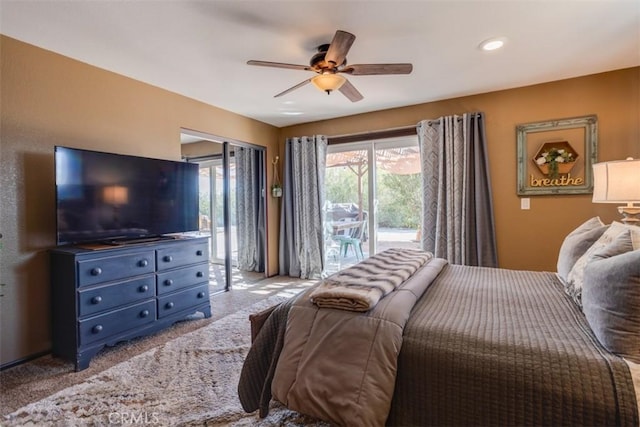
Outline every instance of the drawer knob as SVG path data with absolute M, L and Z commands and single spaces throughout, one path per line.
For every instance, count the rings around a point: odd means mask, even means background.
M 197 298 L 204 298 L 205 296 L 205 292 L 201 292 L 203 291 L 199 292 L 197 295 Z
M 143 259 L 139 261 L 138 264 L 139 267 L 145 267 L 149 265 L 148 260 L 144 259 Z
M 150 316 L 148 315 L 150 314 L 148 310 L 144 310 L 140 312 L 140 317 L 143 318 Z
M 92 304 L 98 304 L 102 301 L 102 297 L 100 296 L 96 296 L 92 298 L 91 301 Z
M 165 308 L 167 309 L 170 309 L 174 307 L 174 303 L 173 302 L 169 302 L 165 304 Z
M 164 285 L 167 286 L 171 286 L 173 284 L 173 280 L 171 279 L 167 279 L 164 281 Z
M 100 333 L 103 329 L 103 326 L 99 324 L 97 325 L 96 325 L 92 328 L 92 332 L 95 334 L 96 334 Z
M 201 256 L 203 255 L 203 251 L 201 250 L 197 250 L 196 253 L 197 256 Z
M 97 276 L 101 274 L 102 274 L 102 269 L 98 267 L 94 267 L 90 272 L 91 275 L 93 276 Z
M 199 271 L 196 273 L 197 278 L 198 277 L 202 277 L 204 276 L 203 272 Z
M 139 292 L 143 293 L 148 291 L 149 287 L 146 285 L 142 285 L 138 288 Z
M 169 255 L 167 255 L 163 257 L 163 260 L 166 262 L 171 262 L 173 259 L 173 257 Z

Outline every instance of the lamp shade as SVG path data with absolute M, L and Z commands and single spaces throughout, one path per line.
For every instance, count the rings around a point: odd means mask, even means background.
M 594 180 L 593 203 L 629 203 L 640 202 L 640 160 L 628 159 L 625 160 L 597 163 L 593 165 Z
M 325 74 L 321 74 L 313 78 L 311 81 L 317 88 L 323 91 L 328 92 L 338 89 L 345 83 L 346 79 L 340 75 L 331 73 L 327 73 Z

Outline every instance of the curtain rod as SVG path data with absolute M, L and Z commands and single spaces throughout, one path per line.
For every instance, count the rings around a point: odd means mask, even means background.
M 399 131 L 407 130 L 411 130 L 416 128 L 416 125 L 412 125 L 408 126 L 386 129 L 375 131 L 367 131 L 365 132 L 348 134 L 338 135 L 331 136 L 330 138 L 339 138 L 356 136 L 365 135 L 375 134 L 379 133 Z
M 438 124 L 439 123 L 439 119 L 433 119 L 429 120 L 426 120 L 426 124 L 430 126 L 434 124 Z M 465 113 L 473 116 L 479 119 L 483 117 L 482 114 L 483 113 L 477 112 L 475 113 Z M 463 120 L 463 116 L 456 116 L 456 121 L 460 121 Z
M 425 123 L 429 126 L 431 126 L 435 124 L 439 124 L 440 123 L 439 119 L 432 119 L 430 120 L 425 120 Z M 457 118 L 456 116 L 456 121 L 461 121 L 462 119 L 462 117 L 458 116 Z
M 357 142 L 375 139 L 380 139 L 414 135 L 417 135 L 417 125 L 411 125 L 413 126 L 408 126 L 375 131 L 369 131 L 360 133 L 331 136 L 327 136 L 328 144 L 338 144 L 352 142 Z
M 336 144 L 352 142 L 358 142 L 376 139 L 380 139 L 405 136 L 416 135 L 418 123 L 413 125 L 376 131 L 370 131 L 359 133 L 341 135 L 331 136 L 327 136 L 328 144 Z M 430 126 L 438 123 L 438 119 L 434 119 L 425 121 Z M 476 118 L 481 118 L 482 114 L 478 112 L 474 113 L 466 113 L 478 117 Z M 461 121 L 464 116 L 457 116 L 455 120 Z

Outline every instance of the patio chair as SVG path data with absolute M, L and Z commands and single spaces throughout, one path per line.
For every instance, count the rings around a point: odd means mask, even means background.
M 331 227 L 329 223 L 325 222 L 325 233 L 324 231 L 325 239 L 324 245 L 325 249 L 325 259 L 333 258 L 333 261 L 337 261 L 341 253 L 341 247 L 339 242 L 334 238 L 337 237 L 333 235 Z
M 346 257 L 348 252 L 349 247 L 352 247 L 357 259 L 359 260 L 364 259 L 362 244 L 364 237 L 367 224 L 367 214 L 366 210 L 363 214 L 362 220 L 359 224 L 350 229 L 348 234 L 344 235 L 338 235 L 334 236 L 334 239 L 340 242 L 340 252 L 344 258 Z

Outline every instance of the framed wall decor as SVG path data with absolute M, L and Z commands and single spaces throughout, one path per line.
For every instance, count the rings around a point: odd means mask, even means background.
M 597 115 L 589 115 L 581 117 L 553 120 L 543 122 L 520 124 L 516 126 L 517 142 L 517 195 L 525 195 L 582 194 L 593 192 L 593 177 L 592 166 L 597 157 Z

